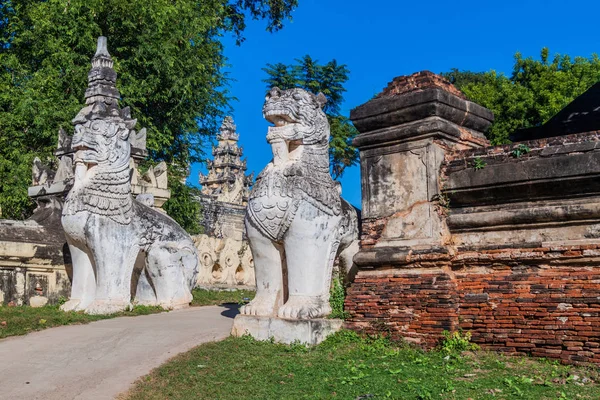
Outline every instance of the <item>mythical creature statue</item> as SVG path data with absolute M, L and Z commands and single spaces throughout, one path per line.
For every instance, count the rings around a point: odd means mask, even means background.
M 298 319 L 308 319 L 326 316 L 331 312 L 329 301 L 331 278 L 334 260 L 339 253 L 358 239 L 358 222 L 356 210 L 341 198 L 339 185 L 331 177 L 329 169 L 329 147 L 330 127 L 322 108 L 326 101 L 324 94 L 315 95 L 298 88 L 287 90 L 273 88 L 267 96 L 263 109 L 263 116 L 274 125 L 268 128 L 267 140 L 271 145 L 274 158 L 259 175 L 249 198 L 245 223 L 254 260 L 257 285 L 256 299 L 241 309 L 242 314 Z
M 63 208 L 62 222 L 73 261 L 72 291 L 70 300 L 62 306 L 62 310 L 84 310 L 89 314 L 112 313 L 129 308 L 134 293 L 136 303 L 174 308 L 185 306 L 192 300 L 191 289 L 195 286 L 198 269 L 198 257 L 193 241 L 185 231 L 171 218 L 134 200 L 131 193 L 130 155 L 132 142 L 139 139 L 134 130 L 137 121 L 130 117 L 129 109 L 120 109 L 118 105 L 119 93 L 115 87 L 116 77 L 111 58 L 106 48 L 106 38 L 100 38 L 89 76 L 89 87 L 86 93 L 86 105 L 73 121 L 75 129 L 71 145 L 74 152 L 75 181 Z

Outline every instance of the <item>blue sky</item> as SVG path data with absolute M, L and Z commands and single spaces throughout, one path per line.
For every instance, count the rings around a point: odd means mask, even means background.
M 230 65 L 227 70 L 232 81 L 228 90 L 237 100 L 233 102 L 233 115 L 248 164 L 248 169 L 258 174 L 270 160 L 272 156 L 265 139 L 268 124 L 262 117 L 261 110 L 265 92 L 264 73 L 261 69 L 268 63 L 290 63 L 306 54 L 324 63 L 333 59 L 348 66 L 350 73 L 342 111 L 347 116 L 351 109 L 366 102 L 385 87 L 394 77 L 428 69 L 437 73 L 455 68 L 477 71 L 494 70 L 510 74 L 515 51 L 538 58 L 542 47 L 549 47 L 551 54 L 560 53 L 575 56 L 589 56 L 600 51 L 597 19 L 600 8 L 597 2 L 587 1 L 529 0 L 496 2 L 474 1 L 418 1 L 299 0 L 299 6 L 293 13 L 293 21 L 287 23 L 282 31 L 272 34 L 266 33 L 264 21 L 251 21 L 245 33 L 246 41 L 238 47 L 232 37 L 225 37 L 225 54 Z M 348 170 L 342 179 L 343 196 L 356 206 L 360 206 L 360 173 L 357 166 Z M 201 165 L 193 165 L 187 182 L 198 185 L 198 172 L 204 169 Z

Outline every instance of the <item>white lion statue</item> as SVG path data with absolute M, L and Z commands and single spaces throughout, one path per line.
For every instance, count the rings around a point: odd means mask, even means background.
M 111 58 L 107 51 L 105 38 L 100 38 L 97 52 L 92 61 L 85 106 L 74 120 L 75 130 L 71 145 L 74 152 L 75 180 L 64 205 L 62 220 L 73 263 L 72 289 L 70 300 L 61 306 L 63 310 L 83 310 L 90 314 L 114 313 L 130 308 L 133 294 L 136 304 L 157 305 L 167 308 L 176 308 L 188 305 L 192 299 L 191 291 L 195 284 L 198 271 L 198 255 L 192 239 L 174 220 L 158 211 L 134 200 L 131 193 L 131 174 L 130 163 L 131 143 L 135 138 L 136 121 L 130 118 L 128 109 L 120 109 L 117 102 L 120 96 L 115 86 L 116 76 Z
M 268 128 L 267 141 L 271 144 L 274 158 L 259 175 L 249 198 L 245 223 L 255 265 L 257 292 L 255 299 L 240 310 L 243 315 L 274 316 L 291 319 L 309 319 L 322 317 L 330 314 L 329 296 L 333 263 L 337 255 L 345 248 L 356 250 L 356 241 L 358 237 L 358 220 L 356 210 L 340 197 L 340 187 L 331 177 L 329 169 L 329 146 L 330 130 L 327 118 L 321 108 L 327 100 L 323 94 L 315 95 L 298 88 L 287 90 L 273 88 L 267 96 L 263 109 L 263 116 L 275 125 Z

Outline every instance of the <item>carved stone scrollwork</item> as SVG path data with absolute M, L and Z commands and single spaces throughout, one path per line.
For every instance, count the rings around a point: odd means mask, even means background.
M 256 283 L 255 280 L 254 261 L 250 247 L 247 241 L 242 242 L 241 257 L 241 263 L 239 268 L 238 266 L 238 272 L 236 272 L 236 280 L 247 286 L 255 286 Z
M 217 251 L 219 247 L 220 241 L 219 239 L 205 235 L 197 235 L 193 237 L 194 244 L 198 251 L 200 267 L 197 279 L 197 285 L 202 286 L 211 284 L 212 280 L 212 271 L 218 259 L 218 255 Z
M 247 241 L 236 240 L 231 238 L 220 239 L 204 235 L 195 235 L 193 239 L 199 255 L 200 265 L 200 270 L 197 281 L 197 286 L 205 288 L 222 288 L 245 287 L 255 287 L 254 265 L 251 251 Z

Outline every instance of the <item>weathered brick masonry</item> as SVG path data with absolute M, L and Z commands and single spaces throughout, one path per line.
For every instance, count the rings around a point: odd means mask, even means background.
M 411 77 L 396 78 L 380 96 L 353 111 L 351 117 L 361 133 L 355 142 L 361 153 L 363 197 L 363 219 L 360 251 L 354 259 L 360 270 L 347 293 L 348 327 L 369 332 L 382 332 L 430 347 L 438 342 L 443 331 L 462 329 L 472 332 L 474 341 L 486 348 L 511 353 L 556 358 L 568 363 L 600 363 L 600 135 L 597 131 L 567 135 L 496 147 L 486 146 L 482 134 L 493 118 L 489 111 L 467 101 L 436 79 L 423 79 L 421 73 Z M 474 168 L 475 159 L 484 168 Z
M 566 246 L 549 248 L 505 249 L 460 253 L 451 260 L 444 259 L 423 262 L 415 261 L 408 270 L 384 268 L 358 274 L 348 293 L 346 305 L 351 314 L 348 327 L 372 333 L 378 331 L 389 332 L 395 338 L 402 338 L 431 347 L 436 344 L 442 331 L 461 329 L 472 332 L 474 341 L 485 348 L 512 353 L 528 353 L 536 356 L 558 358 L 571 362 L 600 362 L 600 264 L 590 262 L 590 255 L 600 255 L 600 245 Z

